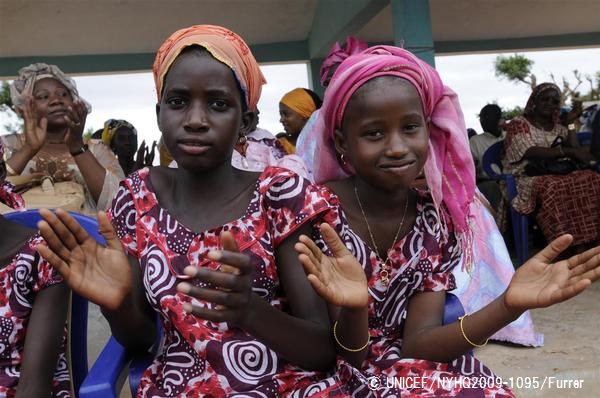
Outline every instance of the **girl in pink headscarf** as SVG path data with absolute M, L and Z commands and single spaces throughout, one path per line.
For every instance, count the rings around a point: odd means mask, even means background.
M 456 288 L 452 270 L 462 261 L 470 264 L 472 247 L 471 208 L 474 196 L 474 168 L 469 152 L 466 131 L 456 95 L 442 83 L 436 71 L 404 49 L 379 45 L 349 58 L 340 65 L 327 89 L 319 123 L 315 175 L 317 182 L 324 182 L 335 193 L 331 204 L 336 209 L 326 216 L 328 224 L 321 225 L 322 240 L 316 242 L 303 235 L 296 247 L 309 279 L 316 291 L 330 303 L 334 339 L 341 357 L 338 373 L 352 397 L 398 395 L 422 396 L 507 397 L 513 396 L 498 377 L 467 352 L 474 347 L 482 347 L 494 332 L 516 319 L 527 309 L 547 306 L 567 299 L 579 293 L 600 276 L 600 247 L 565 261 L 549 264 L 572 241 L 570 235 L 561 236 L 517 271 L 505 293 L 484 308 L 447 325 L 442 325 L 446 291 Z M 412 189 L 411 184 L 424 168 L 429 191 Z
M 62 283 L 62 278 L 36 250 L 36 246 L 44 243 L 42 237 L 34 230 L 15 223 L 0 215 L 0 229 L 2 233 L 0 240 L 0 320 L 0 397 L 69 397 L 71 389 L 69 372 L 65 352 L 66 332 L 65 325 L 68 301 L 68 287 Z M 15 210 L 21 210 L 25 207 L 22 198 L 14 192 L 12 184 L 5 180 L 6 174 L 6 166 L 3 159 L 4 145 L 0 139 L 0 202 Z

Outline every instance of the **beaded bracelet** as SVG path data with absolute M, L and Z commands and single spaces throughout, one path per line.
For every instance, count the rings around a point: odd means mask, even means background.
M 356 349 L 345 347 L 340 341 L 337 336 L 336 330 L 338 321 L 337 323 L 337 320 L 334 324 L 333 330 L 333 334 L 336 342 L 340 347 L 347 351 L 352 352 L 359 352 L 365 349 L 369 344 L 370 340 L 370 336 L 368 336 L 366 343 L 361 347 Z
M 463 321 L 468 315 L 469 314 L 462 315 L 464 316 L 459 317 L 459 324 L 461 332 L 465 340 L 471 345 L 475 347 L 483 347 L 488 344 L 489 338 L 483 343 L 482 344 L 478 344 L 470 340 L 466 335 L 464 331 L 463 325 Z

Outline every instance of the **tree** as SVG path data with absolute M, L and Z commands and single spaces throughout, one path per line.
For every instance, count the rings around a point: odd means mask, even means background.
M 533 89 L 537 83 L 537 77 L 531 72 L 531 68 L 534 62 L 523 55 L 515 54 L 509 57 L 503 56 L 498 56 L 494 62 L 495 74 L 497 77 L 504 78 L 515 83 L 520 82 L 527 84 Z
M 9 115 L 13 118 L 17 116 L 10 96 L 10 86 L 7 81 L 3 81 L 0 90 L 0 112 L 5 113 Z M 3 126 L 5 130 L 11 133 L 17 133 L 23 131 L 23 121 L 19 118 L 16 123 L 8 123 Z

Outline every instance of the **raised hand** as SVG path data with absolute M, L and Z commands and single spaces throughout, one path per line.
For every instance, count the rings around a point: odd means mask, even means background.
M 65 210 L 57 209 L 55 214 L 46 209 L 41 209 L 40 213 L 45 220 L 38 223 L 38 227 L 48 246 L 38 245 L 37 250 L 62 276 L 71 289 L 91 301 L 109 310 L 116 310 L 131 290 L 131 269 L 126 255 L 113 227 L 104 212 L 98 212 L 98 219 L 100 231 L 107 242 L 107 246 L 100 246 Z
M 575 296 L 583 291 L 592 283 L 600 278 L 600 246 L 594 248 L 565 260 L 551 263 L 559 254 L 569 247 L 573 239 L 571 235 L 563 235 L 553 241 L 541 251 L 516 270 L 505 294 L 505 304 L 509 310 L 523 311 L 528 309 L 546 307 L 566 300 Z
M 189 266 L 184 269 L 185 274 L 212 285 L 212 288 L 195 286 L 186 282 L 179 283 L 177 287 L 178 291 L 196 299 L 216 304 L 215 308 L 188 304 L 184 304 L 184 310 L 206 320 L 217 322 L 227 322 L 239 326 L 251 315 L 253 267 L 249 256 L 240 252 L 233 236 L 230 232 L 223 232 L 220 237 L 224 251 L 212 251 L 208 253 L 207 257 L 222 264 L 219 271 L 215 271 L 199 267 Z
M 145 166 L 151 167 L 153 164 L 154 159 L 155 155 L 155 151 L 157 146 L 157 142 L 155 141 L 154 140 L 151 149 L 152 150 L 147 151 L 146 155 L 145 156 L 145 163 L 144 161 Z
M 83 133 L 87 116 L 87 108 L 85 104 L 81 99 L 76 99 L 68 109 L 65 119 L 67 122 L 69 127 L 65 138 L 65 142 L 70 151 L 75 151 L 80 149 L 83 144 Z
M 135 170 L 138 170 L 144 167 L 144 159 L 145 161 L 147 147 L 146 146 L 145 140 L 143 140 L 138 149 L 136 153 L 135 164 Z
M 33 97 L 29 96 L 25 101 L 24 106 L 19 108 L 20 111 L 24 119 L 25 134 L 23 145 L 23 147 L 30 151 L 32 156 L 38 152 L 44 144 L 46 138 L 48 121 L 46 117 L 41 118 L 38 122 L 38 117 L 36 105 Z
M 320 231 L 325 242 L 333 253 L 332 257 L 326 256 L 310 238 L 304 235 L 300 235 L 299 242 L 294 246 L 299 255 L 299 259 L 303 266 L 310 282 L 317 293 L 331 304 L 352 309 L 358 309 L 366 307 L 368 303 L 368 288 L 366 276 L 361 265 L 343 243 L 333 228 L 327 224 L 320 225 Z

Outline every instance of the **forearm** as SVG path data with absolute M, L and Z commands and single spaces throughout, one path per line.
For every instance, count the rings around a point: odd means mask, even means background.
M 97 160 L 89 150 L 73 157 L 85 181 L 86 185 L 94 200 L 97 202 L 102 191 L 107 171 Z
M 523 160 L 536 159 L 554 159 L 563 157 L 568 156 L 567 152 L 569 148 L 556 147 L 552 148 L 546 148 L 537 146 L 529 148 L 523 155 Z
M 370 338 L 368 320 L 368 306 L 357 310 L 343 308 L 338 312 L 337 317 L 331 319 L 337 319 L 335 326 L 334 338 L 338 354 L 345 358 L 351 365 L 359 369 L 366 357 L 369 351 L 369 342 Z
M 521 315 L 523 311 L 511 311 L 505 306 L 503 294 L 482 309 L 464 318 L 462 324 L 464 335 L 460 327 L 460 320 L 448 325 L 428 328 L 409 335 L 405 334 L 402 348 L 403 356 L 441 362 L 450 362 L 475 347 L 464 338 L 465 335 L 474 344 L 484 344 L 489 337 L 502 328 L 515 320 Z
M 109 310 L 101 308 L 102 313 L 107 320 L 111 329 L 112 335 L 126 348 L 131 351 L 146 351 L 152 346 L 156 339 L 156 318 L 153 311 L 150 308 L 147 303 L 143 303 L 129 295 L 117 310 Z
M 23 171 L 30 160 L 34 157 L 37 152 L 25 146 L 25 147 L 13 152 L 11 157 L 6 162 L 9 167 L 14 171 L 16 175 L 20 175 Z
M 251 309 L 241 327 L 287 360 L 307 370 L 327 370 L 333 366 L 335 358 L 335 351 L 329 326 L 312 321 L 294 317 L 272 306 L 253 292 L 251 298 Z

